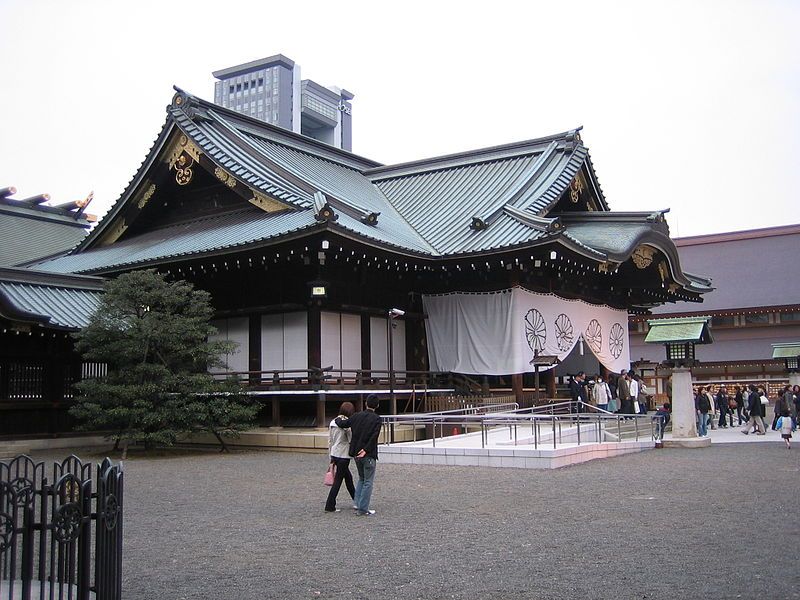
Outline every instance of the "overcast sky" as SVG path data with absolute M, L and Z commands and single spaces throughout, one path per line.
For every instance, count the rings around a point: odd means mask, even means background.
M 15 185 L 21 197 L 48 191 L 54 204 L 84 197 L 93 189 L 96 197 L 88 212 L 104 215 L 136 171 L 160 129 L 175 85 L 213 101 L 213 70 L 280 53 L 302 65 L 302 77 L 353 91 L 353 151 L 383 163 L 394 163 L 538 137 L 580 126 L 611 210 L 671 209 L 669 220 L 674 237 L 800 222 L 800 202 L 795 188 L 800 155 L 800 1 L 587 2 L 558 0 L 519 2 L 314 2 L 251 2 L 227 1 L 155 2 L 0 0 L 0 78 L 0 186 Z

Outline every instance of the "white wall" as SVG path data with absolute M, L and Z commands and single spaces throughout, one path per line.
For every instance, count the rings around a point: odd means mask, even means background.
M 356 370 L 361 369 L 361 320 L 359 315 L 329 312 L 321 312 L 321 367 L 333 365 L 333 369 Z
M 216 373 L 230 371 L 249 371 L 249 317 L 239 317 L 237 318 L 213 320 L 210 324 L 218 330 L 217 334 L 209 338 L 210 341 L 230 341 L 238 344 L 233 353 L 224 356 L 225 366 L 221 368 L 214 368 L 210 370 Z
M 265 371 L 270 370 L 308 370 L 308 329 L 306 312 L 296 312 L 273 315 L 263 315 L 261 319 L 261 369 Z
M 387 318 L 377 317 L 370 317 L 370 335 L 371 369 L 388 371 L 388 357 Z M 396 320 L 392 338 L 393 344 L 393 367 L 395 371 L 404 371 L 406 367 L 406 355 L 405 322 L 401 320 Z

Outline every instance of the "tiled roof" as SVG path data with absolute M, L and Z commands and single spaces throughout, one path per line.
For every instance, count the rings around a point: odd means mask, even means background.
M 57 274 L 35 273 L 13 269 L 0 269 L 0 314 L 13 320 L 37 322 L 52 328 L 76 330 L 87 325 L 91 316 L 97 309 L 102 291 L 102 279 L 91 277 L 62 276 Z
M 92 246 L 111 225 L 102 222 L 87 242 L 70 255 L 39 265 L 44 269 L 65 272 L 99 273 L 273 242 L 298 231 L 342 230 L 390 250 L 438 259 L 543 244 L 559 244 L 598 261 L 626 259 L 641 240 L 657 238 L 678 258 L 663 226 L 646 213 L 626 214 L 618 219 L 610 212 L 596 181 L 586 147 L 575 130 L 538 139 L 385 167 L 375 162 L 204 101 L 179 91 L 167 112 L 168 121 L 141 168 L 106 219 L 117 219 L 170 137 L 177 132 L 186 135 L 205 157 L 244 185 L 286 204 L 286 211 L 268 212 L 249 207 L 125 237 L 107 246 Z M 582 169 L 600 211 L 559 216 L 549 214 Z M 338 218 L 321 221 L 314 217 L 327 206 Z M 689 290 L 701 280 L 682 277 Z
M 0 266 L 9 266 L 22 264 L 70 250 L 78 244 L 87 235 L 90 224 L 85 218 L 65 210 L 59 211 L 53 207 L 32 205 L 6 198 L 0 198 Z
M 288 211 L 269 215 L 252 205 L 240 210 L 164 227 L 122 241 L 83 252 L 57 258 L 40 266 L 51 272 L 68 273 L 95 273 L 136 266 L 142 266 L 173 258 L 185 257 L 240 246 L 246 246 L 292 232 L 319 225 L 311 211 L 292 212 Z

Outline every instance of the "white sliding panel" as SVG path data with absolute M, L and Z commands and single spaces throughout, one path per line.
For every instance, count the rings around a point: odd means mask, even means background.
M 249 317 L 238 317 L 238 318 L 213 320 L 210 324 L 218 330 L 217 334 L 209 338 L 210 341 L 228 341 L 233 342 L 237 345 L 231 354 L 226 355 L 222 357 L 225 362 L 225 366 L 211 369 L 211 371 L 216 373 L 230 371 L 245 371 L 249 370 Z
M 353 370 L 357 370 L 361 369 L 362 360 L 361 349 L 361 319 L 360 315 L 346 314 L 341 314 L 341 363 L 343 369 Z
M 326 312 L 321 312 L 321 363 L 320 367 L 324 368 L 332 365 L 334 369 L 341 369 L 341 334 L 340 313 Z
M 283 314 L 275 314 L 261 316 L 261 371 L 284 370 L 284 345 Z
M 306 312 L 284 313 L 284 345 L 283 349 L 284 363 L 284 369 L 289 370 L 307 370 L 309 366 L 308 363 L 308 321 Z
M 370 346 L 371 370 L 377 370 L 388 371 L 387 318 L 375 317 L 370 317 Z

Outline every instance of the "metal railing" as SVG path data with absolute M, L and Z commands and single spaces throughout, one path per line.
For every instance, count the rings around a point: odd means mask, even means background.
M 537 450 L 550 435 L 554 449 L 568 437 L 580 446 L 590 436 L 596 441 L 623 441 L 623 435 L 630 432 L 630 425 L 635 441 L 649 432 L 649 439 L 657 442 L 663 439 L 663 418 L 658 415 L 625 415 L 612 413 L 581 402 L 566 401 L 529 408 L 520 409 L 516 404 L 489 405 L 471 410 L 449 411 L 438 413 L 427 413 L 383 416 L 384 440 L 388 444 L 395 439 L 396 428 L 401 425 L 410 426 L 413 431 L 413 441 L 417 441 L 416 437 L 417 428 L 424 425 L 434 448 L 437 440 L 446 437 L 445 432 L 455 428 L 460 428 L 467 432 L 480 429 L 482 449 L 488 445 L 491 432 L 503 428 L 508 428 L 510 440 L 517 444 L 520 429 L 530 427 L 533 447 Z
M 396 424 L 412 425 L 413 441 L 416 441 L 417 426 L 432 426 L 433 438 L 435 447 L 436 428 L 438 424 L 444 438 L 441 428 L 446 421 L 485 415 L 493 413 L 519 410 L 519 405 L 515 402 L 476 404 L 456 409 L 429 413 L 408 413 L 396 415 L 386 415 L 381 417 L 382 421 L 383 438 L 387 444 L 395 439 Z
M 54 463 L 52 483 L 46 478 L 44 462 L 35 462 L 28 456 L 21 455 L 9 461 L 0 462 L 0 597 L 4 600 L 27 600 L 33 598 L 46 598 L 50 600 L 121 600 L 123 474 L 121 465 L 113 465 L 108 458 L 96 467 L 96 479 L 92 479 L 92 463 L 83 464 L 74 454 L 60 463 Z

